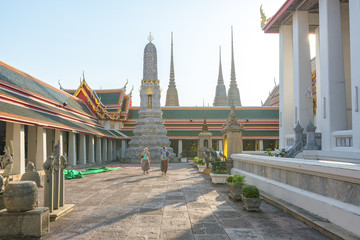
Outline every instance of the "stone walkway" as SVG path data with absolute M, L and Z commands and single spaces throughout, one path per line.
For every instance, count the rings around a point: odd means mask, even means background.
M 295 239 L 327 239 L 326 237 L 290 216 L 265 202 L 261 206 L 261 212 L 247 212 L 243 210 L 241 202 L 232 202 L 227 195 L 227 189 L 225 185 L 213 185 L 210 181 L 209 176 L 197 172 L 197 170 L 187 163 L 171 163 L 169 171 L 167 176 L 161 176 L 158 164 L 153 164 L 149 175 L 143 175 L 139 166 L 132 165 L 109 172 L 85 176 L 81 179 L 66 180 L 66 203 L 75 204 L 74 211 L 56 221 L 51 223 L 50 232 L 44 239 L 182 239 L 186 240 L 195 239 L 218 240 L 233 239 Z M 41 189 L 39 195 L 43 194 Z

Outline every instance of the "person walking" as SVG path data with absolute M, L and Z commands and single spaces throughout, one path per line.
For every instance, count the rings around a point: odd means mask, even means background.
M 166 175 L 168 168 L 168 159 L 170 154 L 167 150 L 166 146 L 164 146 L 160 153 L 161 163 L 161 167 L 162 175 L 166 176 Z
M 150 154 L 147 147 L 146 148 L 145 146 L 144 151 L 141 152 L 141 164 L 143 172 L 143 175 L 148 174 L 149 174 L 150 165 L 151 161 L 150 158 Z

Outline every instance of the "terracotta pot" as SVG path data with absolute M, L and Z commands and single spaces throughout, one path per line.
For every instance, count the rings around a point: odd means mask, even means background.
M 10 212 L 21 212 L 30 210 L 35 209 L 38 205 L 38 191 L 35 181 L 22 181 L 20 182 L 15 182 L 9 183 L 6 187 L 4 195 L 4 204 L 6 209 Z

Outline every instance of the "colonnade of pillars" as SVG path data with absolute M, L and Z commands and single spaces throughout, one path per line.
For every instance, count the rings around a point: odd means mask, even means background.
M 360 83 L 360 46 L 360 30 L 358 22 L 360 15 L 360 0 L 351 0 L 347 3 L 343 3 L 338 0 L 319 0 L 319 14 L 313 14 L 306 11 L 295 11 L 292 16 L 292 25 L 281 25 L 279 29 L 280 37 L 280 79 L 279 90 L 280 103 L 279 114 L 280 126 L 279 130 L 280 148 L 286 147 L 286 136 L 295 133 L 293 129 L 298 121 L 304 129 L 310 121 L 315 124 L 318 132 L 322 133 L 322 150 L 329 151 L 333 150 L 335 145 L 333 134 L 337 131 L 352 130 L 353 150 L 360 150 L 360 129 L 353 126 L 360 125 L 359 96 L 358 90 Z M 309 26 L 315 27 L 316 43 L 316 82 L 317 100 L 316 117 L 314 116 L 311 90 L 312 90 L 309 41 Z
M 115 139 L 106 138 L 102 138 L 90 135 L 79 134 L 71 132 L 67 133 L 69 138 L 65 139 L 66 135 L 65 132 L 36 126 L 27 126 L 27 136 L 25 136 L 25 125 L 16 123 L 6 122 L 6 144 L 10 144 L 11 140 L 13 143 L 13 174 L 21 174 L 25 172 L 25 142 L 27 137 L 27 160 L 33 162 L 36 166 L 37 170 L 43 170 L 43 164 L 47 158 L 53 151 L 54 144 L 59 140 L 60 144 L 60 154 L 67 155 L 68 165 L 73 166 L 78 165 L 76 164 L 98 163 L 115 160 L 117 157 L 117 151 L 119 147 Z M 65 149 L 64 143 L 67 143 L 67 149 Z

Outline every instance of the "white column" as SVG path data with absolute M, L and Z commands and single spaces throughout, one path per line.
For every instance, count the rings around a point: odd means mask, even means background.
M 180 157 L 183 150 L 182 147 L 183 147 L 182 142 L 182 140 L 178 140 L 178 157 Z
M 322 150 L 331 150 L 334 145 L 332 137 L 332 132 L 339 130 L 347 130 L 346 107 L 344 69 L 342 45 L 342 38 L 340 12 L 340 2 L 337 0 L 319 0 L 319 12 L 320 34 L 321 46 L 320 44 L 321 84 L 321 88 L 322 100 L 321 104 L 322 112 Z
M 259 140 L 259 151 L 264 151 L 264 149 L 263 140 Z
M 6 140 L 7 144 L 11 142 L 12 140 L 13 156 L 13 174 L 21 174 L 25 172 L 25 136 L 24 125 L 15 123 L 6 123 Z
M 311 70 L 310 55 L 309 35 L 308 12 L 300 11 L 296 11 L 293 16 L 293 49 L 294 93 L 294 113 L 295 123 L 299 122 L 302 127 L 306 128 L 310 121 L 314 123 L 313 115 L 312 92 Z
M 322 100 L 321 89 L 321 77 L 320 50 L 320 30 L 318 26 L 315 30 L 316 42 L 316 106 L 317 104 L 316 111 L 316 124 L 314 125 L 318 128 L 316 128 L 316 132 L 322 132 L 322 124 L 321 126 L 322 120 L 322 113 L 321 104 Z
M 223 144 L 223 140 L 219 140 L 218 142 L 219 146 L 219 152 L 220 150 L 223 154 L 224 153 Z
M 352 105 L 352 115 L 353 137 L 353 147 L 356 151 L 360 149 L 360 126 L 360 108 L 360 48 L 360 29 L 359 25 L 360 13 L 360 0 L 349 0 L 349 9 L 350 31 L 350 41 L 351 71 Z
M 116 155 L 117 151 L 117 140 L 115 139 L 111 142 L 113 143 L 112 158 L 113 160 L 117 160 L 117 153 Z
M 280 26 L 279 46 L 280 61 L 279 66 L 279 101 L 279 130 L 280 148 L 286 148 L 286 140 L 285 136 L 289 134 L 293 134 L 294 120 L 294 91 L 293 68 L 293 55 L 292 26 L 284 25 Z M 260 151 L 262 149 L 259 144 Z
M 344 68 L 345 88 L 346 103 L 347 119 L 347 129 L 352 129 L 352 111 L 351 88 L 351 80 L 350 57 L 350 48 L 349 15 L 349 3 L 342 3 L 340 4 L 341 26 L 342 31 L 343 55 Z
M 46 129 L 45 129 L 42 127 L 37 127 L 37 135 L 36 140 L 37 138 L 36 153 L 36 169 L 38 170 L 42 170 L 43 168 L 43 164 L 46 160 L 48 156 L 47 155 L 47 145 L 46 147 L 47 142 L 47 138 Z
M 113 141 L 112 139 L 108 139 L 108 148 L 107 155 L 108 161 L 110 161 L 114 160 L 112 156 L 113 148 Z
M 56 129 L 55 132 L 55 140 L 54 145 L 56 145 L 59 140 L 59 154 L 62 155 L 63 155 L 63 135 L 62 131 Z
M 87 158 L 88 162 L 90 163 L 94 163 L 95 157 L 95 143 L 94 136 L 90 135 L 88 137 Z
M 36 126 L 28 126 L 27 136 L 27 146 L 28 144 L 27 151 L 27 161 L 30 162 L 34 163 L 34 165 L 36 165 L 36 161 L 37 139 L 37 130 Z
M 101 155 L 102 149 L 102 138 L 98 137 L 96 137 L 96 162 L 99 163 L 103 161 L 102 158 L 102 153 Z
M 125 158 L 126 148 L 126 140 L 121 140 L 121 158 Z
M 75 166 L 77 161 L 76 146 L 76 134 L 72 132 L 69 132 L 69 136 L 68 151 L 68 164 L 71 166 Z
M 84 134 L 80 134 L 79 151 L 79 162 L 80 164 L 84 164 L 88 163 L 86 161 L 86 136 Z
M 54 134 L 55 130 L 53 129 L 46 129 L 47 139 L 46 137 L 47 154 L 49 155 L 53 153 L 54 151 Z
M 106 161 L 104 162 L 108 161 L 107 154 L 108 145 L 107 142 L 107 138 L 103 138 L 102 141 L 102 147 L 103 145 L 102 154 L 102 161 Z

